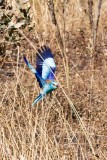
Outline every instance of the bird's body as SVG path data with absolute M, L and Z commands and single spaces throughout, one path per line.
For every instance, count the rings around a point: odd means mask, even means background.
M 34 101 L 32 105 L 34 106 L 39 100 L 43 99 L 46 95 L 50 93 L 57 88 L 58 83 L 55 81 L 54 80 L 54 75 L 56 68 L 56 67 L 53 56 L 50 49 L 46 46 L 45 46 L 41 48 L 42 50 L 43 51 L 39 50 L 38 49 L 39 55 L 37 55 L 36 68 L 35 70 L 32 65 L 27 61 L 26 57 L 24 57 L 24 59 L 27 65 L 30 69 L 35 75 L 37 79 L 38 83 L 39 81 L 40 88 L 42 88 L 42 90 L 39 95 Z
M 55 89 L 52 85 L 52 83 L 48 83 L 50 84 L 46 84 L 43 89 L 40 93 L 39 95 L 35 100 L 32 105 L 35 105 L 38 101 L 43 99 L 46 95 L 50 93 L 57 88 L 55 86 Z

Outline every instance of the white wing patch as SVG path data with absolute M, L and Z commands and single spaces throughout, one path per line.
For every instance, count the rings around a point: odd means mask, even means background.
M 42 78 L 45 79 L 46 79 L 50 72 L 51 72 L 50 67 L 52 68 L 56 68 L 56 66 L 53 58 L 49 58 L 45 59 L 45 61 L 43 63 L 43 65 L 42 70 L 43 68 L 42 73 Z

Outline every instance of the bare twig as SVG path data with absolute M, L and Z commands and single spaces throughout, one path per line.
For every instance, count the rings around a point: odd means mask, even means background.
M 60 45 L 60 46 L 63 51 L 63 43 L 62 39 L 59 28 L 59 25 L 58 25 L 55 13 L 53 0 L 48 0 L 48 6 L 50 13 L 52 21 L 52 22 L 56 27 L 56 36 Z
M 90 26 L 92 33 L 92 39 L 93 51 L 95 51 L 96 42 L 97 34 L 98 27 L 100 15 L 101 10 L 102 0 L 98 0 L 98 7 L 95 20 L 94 21 L 93 12 L 93 0 L 88 0 L 88 10 L 89 16 Z
M 88 10 L 89 16 L 90 24 L 91 32 L 93 29 L 93 0 L 88 0 Z
M 95 46 L 96 42 L 97 34 L 98 27 L 100 15 L 101 10 L 102 0 L 98 0 L 98 9 L 95 21 L 93 29 L 93 47 L 95 51 Z

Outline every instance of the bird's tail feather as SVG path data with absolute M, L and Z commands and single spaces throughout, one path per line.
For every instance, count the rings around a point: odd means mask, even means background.
M 24 60 L 27 65 L 34 74 L 36 74 L 36 70 L 34 68 L 27 60 L 25 56 L 24 55 Z
M 41 93 L 34 101 L 32 104 L 33 107 L 39 100 L 43 99 L 43 95 Z
M 23 57 L 25 62 L 31 71 L 37 76 L 40 81 L 40 82 L 42 85 L 43 87 L 46 83 L 44 79 L 43 79 L 35 69 L 28 61 L 25 56 Z

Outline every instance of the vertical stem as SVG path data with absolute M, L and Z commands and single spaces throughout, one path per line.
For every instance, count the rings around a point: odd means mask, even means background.
M 88 0 L 88 10 L 89 16 L 90 24 L 91 32 L 93 29 L 93 0 Z
M 69 93 L 69 73 L 68 60 L 66 54 L 66 43 L 65 39 L 66 29 L 66 20 L 65 16 L 66 18 L 65 12 L 67 0 L 63 0 L 63 52 L 65 60 L 65 72 L 67 84 L 68 91 Z
M 97 35 L 98 26 L 99 22 L 100 14 L 101 10 L 102 0 L 98 0 L 98 8 L 96 17 L 93 29 L 93 49 L 95 50 L 96 41 Z
M 52 22 L 56 27 L 56 36 L 60 45 L 60 46 L 63 51 L 63 43 L 62 39 L 59 28 L 59 25 L 58 25 L 55 13 L 53 0 L 48 0 L 48 6 L 50 13 L 52 21 Z

